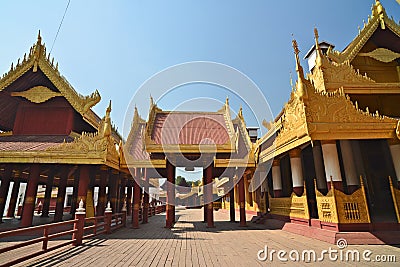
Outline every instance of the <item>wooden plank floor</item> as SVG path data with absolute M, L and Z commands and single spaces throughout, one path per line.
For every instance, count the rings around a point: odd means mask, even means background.
M 239 227 L 237 223 L 228 222 L 230 213 L 221 210 L 214 213 L 216 228 L 206 228 L 206 224 L 202 222 L 203 209 L 176 209 L 177 221 L 173 229 L 165 229 L 165 215 L 161 214 L 149 218 L 149 224 L 141 224 L 139 229 L 124 228 L 110 235 L 99 236 L 85 241 L 83 245 L 79 247 L 69 246 L 30 260 L 20 264 L 20 266 L 112 266 L 249 266 L 284 265 L 308 266 L 312 265 L 319 266 L 323 264 L 329 266 L 335 266 L 339 264 L 346 266 L 358 265 L 373 266 L 389 266 L 394 263 L 380 264 L 376 262 L 340 262 L 330 261 L 327 254 L 323 262 L 310 263 L 289 261 L 280 263 L 276 255 L 273 261 L 259 261 L 256 253 L 267 245 L 269 250 L 285 250 L 289 253 L 293 248 L 299 251 L 313 249 L 318 253 L 329 248 L 337 249 L 336 245 L 331 244 L 286 232 L 281 230 L 268 230 L 263 226 L 249 223 L 249 227 Z M 395 255 L 400 262 L 400 248 L 395 246 L 379 246 L 350 246 L 346 249 L 357 249 L 361 252 L 366 249 L 371 250 L 373 254 Z M 1 262 L 6 260 L 8 256 L 0 255 Z M 0 242 L 0 246 L 5 245 Z

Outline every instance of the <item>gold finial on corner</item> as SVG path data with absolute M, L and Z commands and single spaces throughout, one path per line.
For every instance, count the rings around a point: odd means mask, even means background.
M 154 101 L 152 96 L 150 93 L 150 110 L 154 105 Z
M 38 32 L 37 40 L 37 44 L 41 45 L 41 40 L 42 40 L 40 32 L 40 29 Z
M 316 51 L 317 55 L 316 60 L 316 66 L 319 67 L 322 65 L 322 54 L 319 44 L 319 37 L 318 30 L 315 26 L 314 30 L 315 40 Z
M 229 106 L 229 96 L 227 96 L 225 102 L 225 104 L 228 108 Z
M 307 97 L 307 93 L 306 92 L 304 82 L 303 84 L 304 74 L 303 69 L 300 62 L 299 53 L 300 52 L 297 42 L 293 37 L 292 44 L 294 51 L 296 62 L 296 70 L 298 78 L 296 85 L 296 94 L 300 97 L 304 99 L 308 98 Z
M 112 99 L 111 101 L 110 99 L 109 104 L 106 110 L 106 117 L 108 115 L 109 116 L 112 109 L 111 110 L 112 103 Z
M 102 133 L 103 137 L 107 137 L 111 135 L 111 122 L 110 118 L 111 106 L 111 99 L 109 103 L 109 104 L 106 110 L 106 114 L 103 120 L 104 120 L 104 123 L 102 131 L 103 131 Z
M 241 105 L 238 112 L 238 117 L 242 119 L 243 117 L 243 109 Z

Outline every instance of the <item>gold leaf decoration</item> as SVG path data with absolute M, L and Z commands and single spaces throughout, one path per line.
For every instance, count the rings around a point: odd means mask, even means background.
M 57 92 L 55 92 L 46 87 L 42 86 L 36 86 L 22 92 L 12 92 L 11 94 L 12 96 L 16 96 L 23 97 L 31 102 L 36 103 L 41 103 L 45 102 L 54 97 L 61 96 L 61 93 Z
M 379 48 L 367 53 L 359 53 L 359 56 L 365 56 L 370 57 L 382 62 L 387 63 L 388 63 L 398 58 L 400 58 L 400 54 L 385 48 Z

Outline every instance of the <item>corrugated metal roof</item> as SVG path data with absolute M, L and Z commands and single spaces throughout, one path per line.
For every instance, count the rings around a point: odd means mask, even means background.
M 37 136 L 29 136 L 19 135 L 17 136 L 0 136 L 0 151 L 42 151 L 48 148 L 59 144 L 65 141 L 68 142 L 72 142 L 73 138 L 69 136 L 58 135 L 56 136 L 49 136 L 45 135 Z
M 207 144 L 213 144 L 221 145 L 229 142 L 229 136 L 227 126 L 223 114 L 205 113 L 184 113 L 174 112 L 172 113 L 157 113 L 154 121 L 151 138 L 156 144 L 173 145 Z
M 146 150 L 144 148 L 144 143 L 142 131 L 145 131 L 145 123 L 141 123 L 138 128 L 137 132 L 136 133 L 131 140 L 128 140 L 129 144 L 129 147 L 127 147 L 127 150 L 130 156 L 131 156 L 136 160 L 146 160 L 150 159 L 150 157 Z

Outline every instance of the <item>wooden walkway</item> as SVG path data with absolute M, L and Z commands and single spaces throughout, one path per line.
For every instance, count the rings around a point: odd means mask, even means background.
M 142 225 L 140 229 L 124 228 L 110 235 L 101 236 L 85 241 L 83 246 L 77 247 L 68 247 L 44 255 L 23 263 L 20 266 L 109 266 L 262 266 L 271 265 L 270 261 L 259 261 L 256 253 L 267 245 L 269 249 L 290 251 L 294 249 L 301 251 L 305 249 L 313 249 L 319 252 L 330 247 L 337 249 L 335 245 L 278 230 L 268 230 L 262 225 L 256 225 L 249 223 L 250 227 L 240 228 L 237 223 L 228 222 L 229 213 L 221 210 L 215 213 L 216 228 L 208 229 L 205 223 L 201 222 L 203 210 L 176 210 L 177 222 L 172 230 L 164 228 L 165 222 L 165 215 L 150 216 L 148 224 Z M 392 246 L 349 246 L 348 249 L 370 250 L 375 254 L 392 254 L 397 255 L 397 262 L 400 262 L 400 248 Z M 357 263 L 331 262 L 327 256 L 324 265 L 332 266 L 340 264 L 347 266 L 353 265 L 382 266 L 374 262 L 367 263 L 362 261 Z M 301 266 L 319 266 L 323 263 L 288 262 L 282 263 L 275 257 L 272 265 L 283 264 Z

